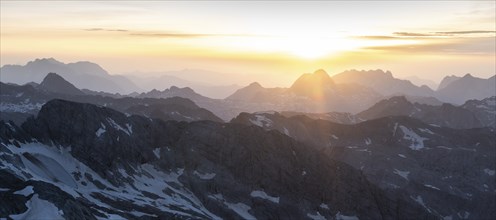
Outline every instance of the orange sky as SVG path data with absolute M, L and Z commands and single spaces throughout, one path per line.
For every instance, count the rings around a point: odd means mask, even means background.
M 349 69 L 378 69 L 391 70 L 396 77 L 416 76 L 438 81 L 445 75 L 471 73 L 476 76 L 487 77 L 495 74 L 496 3 L 492 1 L 437 1 L 387 2 L 358 1 L 342 2 L 338 1 L 318 2 L 240 2 L 190 2 L 154 1 L 150 2 L 118 1 L 99 2 L 57 1 L 1 1 L 1 36 L 0 59 L 1 64 L 23 64 L 36 58 L 53 57 L 64 62 L 86 60 L 98 63 L 113 74 L 129 73 L 137 70 L 143 72 L 188 69 L 201 69 L 229 73 L 231 77 L 219 80 L 219 84 L 260 82 L 265 86 L 287 86 L 300 74 L 322 68 L 333 74 Z

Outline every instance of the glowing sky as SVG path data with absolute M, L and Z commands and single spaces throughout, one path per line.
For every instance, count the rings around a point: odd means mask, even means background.
M 231 77 L 219 80 L 219 84 L 259 81 L 265 86 L 287 86 L 302 73 L 322 68 L 333 74 L 349 69 L 378 69 L 391 70 L 395 76 L 404 77 L 413 75 L 438 81 L 445 75 L 471 73 L 476 76 L 487 77 L 495 74 L 496 1 L 414 1 L 408 2 L 376 1 L 346 1 L 289 2 L 272 1 L 268 2 L 220 1 L 215 2 L 129 1 L 86 2 L 70 1 L 1 1 L 1 42 L 0 46 L 1 64 L 23 64 L 35 58 L 52 57 L 64 62 L 87 60 L 98 63 L 113 74 L 137 71 L 162 71 L 186 69 L 203 69 L 228 73 Z

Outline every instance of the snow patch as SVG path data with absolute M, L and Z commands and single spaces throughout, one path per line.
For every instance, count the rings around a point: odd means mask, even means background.
M 322 204 L 321 203 L 319 207 L 324 209 L 328 209 L 329 210 L 330 209 L 328 205 L 323 203 Z
M 255 115 L 256 119 L 249 119 L 250 122 L 255 125 L 261 127 L 268 127 L 272 126 L 273 122 L 265 116 L 263 115 Z
M 14 220 L 21 219 L 52 219 L 50 220 L 64 219 L 62 215 L 63 215 L 63 211 L 58 209 L 55 205 L 45 200 L 39 198 L 38 194 L 35 194 L 26 204 L 27 208 L 28 208 L 26 212 L 20 214 L 12 215 L 8 216 Z
M 208 197 L 219 201 L 224 203 L 223 204 L 225 205 L 230 209 L 237 213 L 241 218 L 246 219 L 251 219 L 249 220 L 256 219 L 256 218 L 249 213 L 250 208 L 251 207 L 243 203 L 230 203 L 225 200 L 222 195 L 223 194 L 212 194 L 214 195 L 209 195 Z
M 158 158 L 156 159 L 160 159 L 160 148 L 157 148 L 153 150 L 154 155 Z
M 365 144 L 368 145 L 370 145 L 372 142 L 370 138 L 366 138 L 365 140 Z
M 106 126 L 102 123 L 101 122 L 101 126 L 95 133 L 96 136 L 99 137 L 104 133 L 106 132 Z
M 130 136 L 132 132 L 132 126 L 131 126 L 128 124 L 126 124 L 127 129 L 125 129 L 117 123 L 111 118 L 107 118 L 107 120 L 112 126 L 113 127 L 118 130 L 122 131 L 128 135 Z
M 325 220 L 327 219 L 323 216 L 317 211 L 315 215 L 313 214 L 307 213 L 307 217 L 308 217 L 313 220 Z
M 406 156 L 402 154 L 398 154 L 399 157 L 406 158 Z
M 24 195 L 26 197 L 34 193 L 33 188 L 33 186 L 28 186 L 24 188 L 24 189 L 14 192 L 14 194 Z
M 490 169 L 486 168 L 485 170 L 484 168 L 484 172 L 488 175 L 491 176 L 494 176 L 496 172 L 495 170 Z
M 206 173 L 202 174 L 195 170 L 193 173 L 193 174 L 197 176 L 201 179 L 204 180 L 208 180 L 212 179 L 217 175 L 214 173 Z
M 251 207 L 243 203 L 230 203 L 225 201 L 224 203 L 227 207 L 235 212 L 241 217 L 244 219 L 257 219 L 249 213 L 250 208 Z
M 411 145 L 409 147 L 413 150 L 419 150 L 423 148 L 424 148 L 424 140 L 428 140 L 428 138 L 421 137 L 412 130 L 404 126 L 401 125 L 399 126 L 402 131 L 404 135 L 403 139 L 411 141 Z
M 433 132 L 429 129 L 425 128 L 427 129 L 419 128 L 420 131 L 424 133 L 433 134 L 435 133 Z
M 397 169 L 395 169 L 393 173 L 398 175 L 407 180 L 408 180 L 408 176 L 410 172 L 408 171 L 401 171 Z
M 336 140 L 340 138 L 333 134 L 332 133 L 332 136 L 331 134 L 332 138 L 336 139 Z
M 437 146 L 436 148 L 444 149 L 448 150 L 452 150 L 452 148 L 444 146 Z
M 356 216 L 348 216 L 342 215 L 339 211 L 335 216 L 336 220 L 358 220 L 360 219 Z
M 423 185 L 426 187 L 431 188 L 437 190 L 441 190 L 439 188 L 432 185 L 426 184 Z
M 273 197 L 268 195 L 263 191 L 255 190 L 257 191 L 252 191 L 250 194 L 251 197 L 255 197 L 263 199 L 268 200 L 274 203 L 279 203 L 279 197 Z
M 411 197 L 411 199 L 413 199 L 415 201 L 423 207 L 430 213 L 431 213 L 431 211 L 426 205 L 424 202 L 422 197 L 420 196 L 416 196 L 418 197 Z
M 285 135 L 290 136 L 289 130 L 285 127 L 283 128 L 284 134 L 287 134 Z

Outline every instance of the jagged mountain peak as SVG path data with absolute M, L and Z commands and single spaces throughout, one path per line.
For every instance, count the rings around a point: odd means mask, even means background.
M 248 87 L 261 88 L 263 88 L 260 83 L 256 82 L 252 82 L 252 83 L 248 85 Z
M 73 95 L 83 95 L 84 93 L 62 77 L 55 73 L 51 72 L 46 75 L 46 76 L 40 84 L 39 87 L 43 90 L 51 92 L 64 94 Z
M 27 64 L 29 65 L 41 63 L 46 63 L 53 64 L 62 65 L 63 63 L 59 61 L 52 57 L 48 58 L 38 58 L 33 61 L 29 61 Z
M 321 94 L 323 92 L 327 90 L 332 90 L 335 86 L 335 84 L 331 77 L 324 71 L 324 70 L 320 69 L 311 74 L 309 73 L 301 75 L 293 84 L 290 89 L 295 93 L 301 95 L 309 96 L 313 96 L 317 93 Z

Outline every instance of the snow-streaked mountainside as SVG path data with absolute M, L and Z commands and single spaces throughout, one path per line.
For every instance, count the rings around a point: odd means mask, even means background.
M 48 74 L 39 86 L 34 87 L 30 85 L 25 85 L 21 86 L 1 83 L 0 92 L 1 101 L 0 106 L 1 115 L 0 119 L 13 120 L 18 123 L 21 122 L 30 115 L 35 115 L 40 109 L 43 104 L 52 99 L 58 98 L 110 107 L 129 114 L 137 114 L 153 118 L 157 118 L 165 120 L 189 121 L 202 120 L 223 121 L 208 110 L 198 107 L 193 101 L 183 98 L 177 97 L 173 97 L 165 99 L 124 97 L 125 98 L 114 98 L 106 96 L 96 95 L 81 95 L 82 92 L 61 77 L 55 74 Z M 43 86 L 50 85 L 50 87 Z
M 5 65 L 0 68 L 0 81 L 6 83 L 24 84 L 32 82 L 40 83 L 43 80 L 47 73 L 53 72 L 58 74 L 74 84 L 77 88 L 125 94 L 142 90 L 124 76 L 111 75 L 97 64 L 85 61 L 65 64 L 52 58 L 43 58 L 28 62 L 26 65 Z
M 487 126 L 496 127 L 496 96 L 491 96 L 493 97 L 486 98 L 482 100 L 470 100 L 463 104 L 461 107 L 470 111 L 474 113 L 477 118 Z
M 409 198 L 393 198 L 383 190 L 372 185 L 359 171 L 344 163 L 335 161 L 305 145 L 277 132 L 267 132 L 262 128 L 237 124 L 223 124 L 206 121 L 189 123 L 172 121 L 165 122 L 140 116 L 129 116 L 108 108 L 60 100 L 52 100 L 44 105 L 36 117 L 30 119 L 19 127 L 10 122 L 0 121 L 0 199 L 0 217 L 20 218 L 113 219 L 159 218 L 164 219 L 265 219 L 281 218 L 288 219 L 344 218 L 367 219 L 413 219 L 434 217 L 421 204 Z
M 403 96 L 396 96 L 378 102 L 371 107 L 357 114 L 353 114 L 340 112 L 316 113 L 294 112 L 280 112 L 281 115 L 288 117 L 303 115 L 313 119 L 320 119 L 343 124 L 354 124 L 373 119 L 392 116 L 406 116 L 418 119 L 426 123 L 438 126 L 463 129 L 472 128 L 491 127 L 495 128 L 496 111 L 494 103 L 495 96 L 481 100 L 470 100 L 461 106 L 455 106 L 451 104 L 433 105 L 422 104 L 408 100 L 408 98 Z
M 494 128 L 464 129 L 453 129 L 431 125 L 422 122 L 405 116 L 389 117 L 371 120 L 354 125 L 344 125 L 330 122 L 325 120 L 313 119 L 303 116 L 286 117 L 278 113 L 241 114 L 231 122 L 261 127 L 269 131 L 274 130 L 307 144 L 331 159 L 342 161 L 362 171 L 370 181 L 384 190 L 394 198 L 401 198 L 412 201 L 422 206 L 424 210 L 436 216 L 440 219 L 494 219 L 496 215 L 495 209 L 496 203 L 496 181 L 495 177 L 496 143 Z

